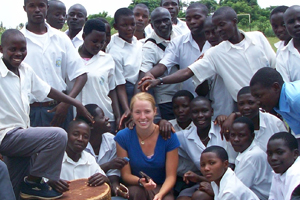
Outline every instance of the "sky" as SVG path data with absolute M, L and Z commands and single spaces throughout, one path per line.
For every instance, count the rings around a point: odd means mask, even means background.
M 27 20 L 26 14 L 23 8 L 24 0 L 1 0 L 0 20 L 6 28 L 15 28 L 21 23 L 25 24 Z M 119 8 L 123 7 L 127 7 L 133 1 L 129 0 L 60 0 L 66 4 L 67 10 L 72 4 L 79 3 L 86 7 L 88 14 L 96 14 L 103 11 L 107 11 L 110 16 L 113 16 L 115 11 Z M 271 6 L 276 6 L 284 4 L 288 6 L 300 4 L 299 0 L 258 0 L 258 4 L 263 8 Z M 188 0 L 184 1 L 189 2 Z

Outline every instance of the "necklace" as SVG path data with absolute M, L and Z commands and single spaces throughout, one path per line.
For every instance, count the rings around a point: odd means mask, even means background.
M 145 138 L 143 140 L 137 132 L 138 138 L 142 141 L 140 142 L 142 146 L 143 145 L 145 144 L 145 140 L 146 140 L 151 136 L 152 136 L 154 132 L 156 129 L 156 124 L 151 134 Z

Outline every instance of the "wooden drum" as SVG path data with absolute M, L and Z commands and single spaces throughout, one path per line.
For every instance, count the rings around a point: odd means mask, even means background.
M 61 198 L 59 199 L 68 200 L 111 200 L 111 193 L 109 185 L 106 183 L 100 186 L 93 187 L 87 186 L 87 180 L 89 179 L 78 179 L 70 182 L 69 187 L 69 191 L 65 192 Z

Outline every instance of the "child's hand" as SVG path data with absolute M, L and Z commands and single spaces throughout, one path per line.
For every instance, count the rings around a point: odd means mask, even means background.
M 108 178 L 104 175 L 100 173 L 97 173 L 88 178 L 88 186 L 99 186 L 105 183 L 105 182 L 108 183 L 109 183 L 109 182 Z
M 189 184 L 190 181 L 196 183 L 200 182 L 204 179 L 202 177 L 191 171 L 189 171 L 185 173 L 183 177 L 183 181 L 187 184 Z
M 151 178 L 148 183 L 147 183 L 145 178 L 141 178 L 140 181 L 146 190 L 151 190 L 155 189 L 157 185 L 156 184 Z
M 109 162 L 109 168 L 112 169 L 116 169 L 121 170 L 127 163 L 128 165 L 128 161 L 124 158 L 120 157 L 118 157 Z
M 55 190 L 60 193 L 63 193 L 69 190 L 69 184 L 70 182 L 63 180 L 60 179 L 59 181 L 54 181 L 50 180 L 47 182 L 49 186 L 50 186 Z
M 166 120 L 163 119 L 159 121 L 159 132 L 161 136 L 165 139 L 169 139 L 171 136 L 172 131 L 174 134 L 175 130 L 172 125 L 171 123 Z
M 209 182 L 201 182 L 199 188 L 199 190 L 204 192 L 213 197 L 214 197 L 214 193 L 211 185 Z
M 218 116 L 217 116 L 214 122 L 214 124 L 218 124 L 221 128 L 223 123 L 227 118 L 227 116 L 225 115 L 220 115 Z
M 118 130 L 120 130 L 126 127 L 127 120 L 128 121 L 129 121 L 131 117 L 131 112 L 130 110 L 126 110 L 123 114 L 118 125 Z

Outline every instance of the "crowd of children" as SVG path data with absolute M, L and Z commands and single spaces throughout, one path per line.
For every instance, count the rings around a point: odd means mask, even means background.
M 277 50 L 276 54 L 262 32 L 246 32 L 239 30 L 236 11 L 229 7 L 221 7 L 210 16 L 207 7 L 200 3 L 191 3 L 186 10 L 185 21 L 178 18 L 180 0 L 161 0 L 160 6 L 151 12 L 145 4 L 137 4 L 133 9 L 121 8 L 115 12 L 113 25 L 103 18 L 87 20 L 88 12 L 82 4 L 74 4 L 67 10 L 63 2 L 58 0 L 24 0 L 24 10 L 27 14 L 28 21 L 21 31 L 14 29 L 7 29 L 1 37 L 0 84 L 0 153 L 4 158 L 0 163 L 0 200 L 25 199 L 58 199 L 69 189 L 69 181 L 86 177 L 88 186 L 95 187 L 109 183 L 113 200 L 197 200 L 287 200 L 299 198 L 300 174 L 299 146 L 300 142 L 300 71 L 298 67 L 300 59 L 300 6 L 280 6 L 273 9 L 270 16 L 270 24 L 280 41 L 275 44 Z M 120 192 L 121 183 L 128 187 L 129 193 Z M 66 22 L 69 29 L 65 32 L 60 31 Z M 111 36 L 111 24 L 118 33 Z

